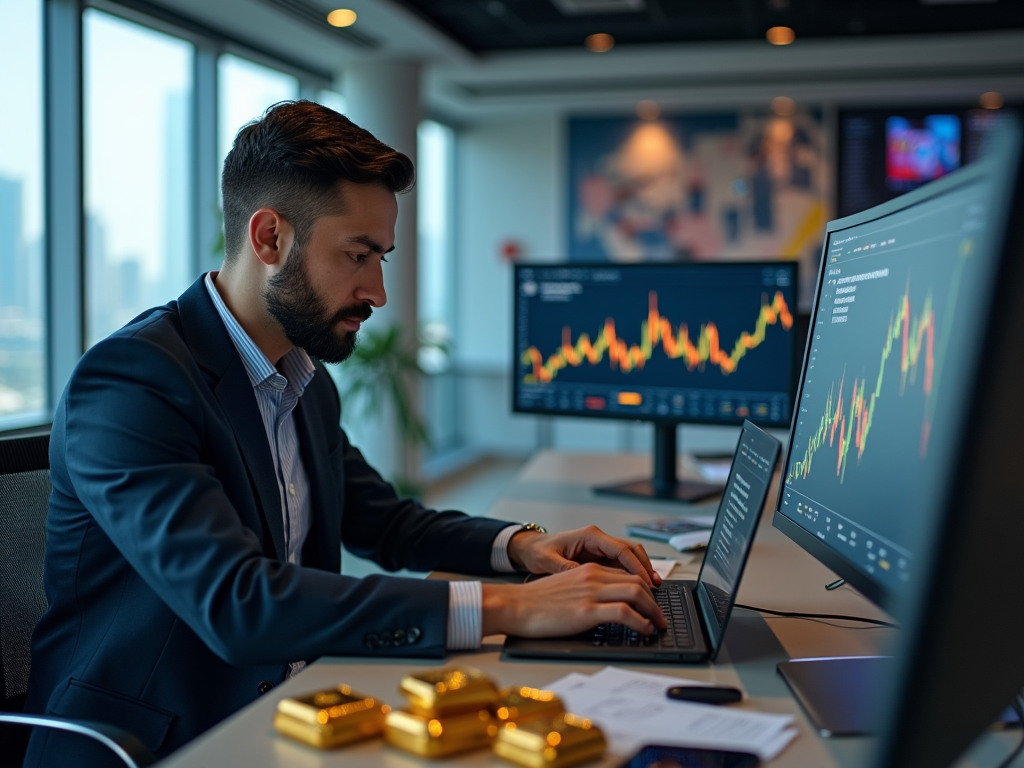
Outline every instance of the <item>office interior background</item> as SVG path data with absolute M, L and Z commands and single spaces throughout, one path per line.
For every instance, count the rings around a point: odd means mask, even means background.
M 512 414 L 512 263 L 767 258 L 800 260 L 804 307 L 809 305 L 825 222 L 843 213 L 866 162 L 843 116 L 929 112 L 958 115 L 965 156 L 969 122 L 1024 104 L 1024 4 L 1014 0 L 345 0 L 347 13 L 328 22 L 328 0 L 1 0 L 0 67 L 0 432 L 45 424 L 82 351 L 150 306 L 167 302 L 221 260 L 218 172 L 237 129 L 282 99 L 308 98 L 336 109 L 415 159 L 418 188 L 401 199 L 396 252 L 385 269 L 389 304 L 365 325 L 368 331 L 396 326 L 427 341 L 417 354 L 423 373 L 409 387 L 430 434 L 429 444 L 407 446 L 391 408 L 373 414 L 353 403 L 344 418 L 353 440 L 386 475 L 425 485 L 485 457 L 521 458 L 543 447 L 590 451 L 650 451 L 652 425 Z M 687 426 L 683 444 L 690 448 L 732 449 L 737 428 Z M 345 389 L 345 363 L 333 372 Z

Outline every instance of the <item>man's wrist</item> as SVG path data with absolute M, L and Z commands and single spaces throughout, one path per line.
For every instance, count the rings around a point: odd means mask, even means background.
M 530 570 L 526 564 L 524 554 L 529 539 L 538 535 L 547 533 L 546 529 L 531 523 L 532 524 L 525 524 L 516 532 L 511 537 L 508 542 L 507 551 L 509 560 L 514 567 L 518 570 Z

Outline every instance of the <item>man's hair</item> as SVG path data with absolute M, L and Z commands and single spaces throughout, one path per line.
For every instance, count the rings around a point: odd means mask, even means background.
M 221 180 L 224 211 L 225 257 L 231 262 L 242 252 L 248 239 L 248 222 L 255 211 L 268 205 L 277 211 L 294 227 L 296 244 L 300 248 L 307 242 L 315 220 L 343 205 L 342 182 L 361 184 L 379 184 L 397 194 L 410 190 L 415 179 L 413 163 L 406 155 L 389 147 L 339 113 L 313 102 L 301 100 L 280 102 L 268 108 L 260 119 L 252 121 L 240 129 L 225 160 Z

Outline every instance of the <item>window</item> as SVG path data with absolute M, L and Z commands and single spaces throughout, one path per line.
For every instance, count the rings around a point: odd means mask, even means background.
M 3 94 L 5 118 L 0 121 L 0 430 L 48 421 L 47 402 L 45 244 L 44 240 L 43 97 L 43 0 L 4 0 L 0 5 L 0 29 L 4 30 L 4 43 L 0 48 L 0 90 Z
M 90 345 L 119 328 L 144 309 L 175 299 L 194 279 L 196 256 L 190 252 L 192 213 L 190 209 L 193 46 L 188 42 L 90 8 L 83 18 L 85 210 L 86 214 L 86 339 Z
M 436 455 L 454 447 L 458 442 L 457 419 L 457 378 L 451 370 L 447 349 L 451 343 L 454 324 L 454 270 L 452 213 L 455 135 L 451 128 L 433 121 L 423 121 L 418 130 L 417 206 L 418 225 L 418 311 L 421 337 L 429 343 L 420 350 L 420 365 L 428 373 L 422 391 L 423 410 L 432 439 L 431 447 Z
M 219 162 L 220 166 L 230 150 L 235 136 L 241 127 L 262 115 L 266 108 L 281 101 L 299 98 L 299 81 L 295 77 L 231 54 L 220 56 L 218 63 L 218 130 Z

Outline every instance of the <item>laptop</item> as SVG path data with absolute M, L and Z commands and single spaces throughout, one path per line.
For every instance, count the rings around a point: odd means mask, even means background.
M 669 624 L 667 629 L 647 638 L 620 624 L 601 625 L 581 635 L 557 638 L 531 639 L 508 636 L 503 649 L 504 656 L 514 658 L 566 658 L 629 662 L 641 661 L 698 663 L 715 660 L 721 648 L 724 634 L 781 448 L 777 440 L 750 422 L 745 420 L 699 575 L 697 580 L 667 580 L 653 593 Z

